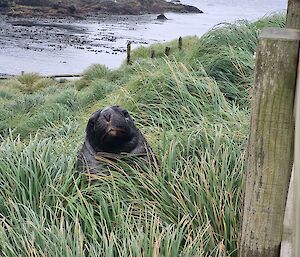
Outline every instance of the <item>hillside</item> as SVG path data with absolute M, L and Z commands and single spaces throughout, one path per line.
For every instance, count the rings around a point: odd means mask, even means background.
M 175 12 L 188 13 L 201 13 L 202 11 L 195 7 L 181 4 L 176 4 L 162 0 L 95 0 L 73 0 L 65 1 L 49 0 L 45 1 L 37 0 L 19 0 L 15 1 L 9 0 L 0 0 L 0 11 L 2 5 L 2 11 L 10 15 L 17 16 L 38 16 L 43 14 L 50 16 L 79 16 L 103 14 L 130 15 L 137 15 L 151 13 Z M 5 5 L 8 8 L 3 8 Z
M 169 257 L 180 256 L 236 256 L 245 153 L 249 124 L 249 107 L 253 79 L 254 57 L 258 34 L 261 28 L 268 26 L 284 26 L 284 16 L 271 16 L 253 23 L 241 22 L 217 27 L 200 38 L 190 37 L 183 39 L 183 51 L 178 50 L 176 41 L 139 48 L 133 55 L 133 65 L 124 65 L 116 70 L 110 70 L 100 64 L 89 68 L 80 80 L 61 83 L 48 78 L 42 78 L 35 74 L 28 74 L 9 80 L 0 82 L 0 212 L 2 224 L 0 228 L 0 251 L 3 256 L 161 256 Z M 131 166 L 123 162 L 117 163 L 108 170 L 112 176 L 98 176 L 96 183 L 90 184 L 85 174 L 78 174 L 74 167 L 78 150 L 83 141 L 85 125 L 92 112 L 104 106 L 118 104 L 127 108 L 136 121 L 137 125 L 146 136 L 159 161 L 159 168 Z M 163 54 L 165 46 L 171 46 L 171 54 L 168 58 Z M 148 57 L 153 49 L 156 53 L 155 58 Z

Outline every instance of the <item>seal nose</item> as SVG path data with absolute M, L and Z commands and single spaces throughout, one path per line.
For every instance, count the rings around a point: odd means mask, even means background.
M 111 113 L 107 112 L 106 111 L 103 115 L 106 121 L 109 122 L 110 122 L 111 118 Z

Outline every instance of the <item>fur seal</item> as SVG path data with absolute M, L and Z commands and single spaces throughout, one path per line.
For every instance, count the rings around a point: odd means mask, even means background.
M 135 125 L 134 121 L 126 109 L 119 106 L 111 106 L 101 109 L 93 113 L 87 124 L 85 141 L 77 157 L 77 169 L 82 172 L 89 173 L 103 173 L 103 167 L 106 167 L 102 157 L 114 159 L 125 155 L 142 157 L 146 161 L 152 163 L 150 164 L 156 163 L 155 157 L 152 155 L 152 151 L 145 138 Z

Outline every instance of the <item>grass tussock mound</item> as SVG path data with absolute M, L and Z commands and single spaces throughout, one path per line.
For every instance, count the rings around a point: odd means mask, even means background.
M 200 38 L 192 37 L 183 39 L 183 51 L 175 50 L 176 41 L 167 44 L 173 46 L 170 57 L 163 56 L 164 44 L 137 49 L 133 56 L 134 64 L 112 71 L 101 65 L 92 66 L 80 80 L 63 84 L 31 74 L 0 83 L 0 220 L 0 251 L 3 256 L 222 256 L 236 256 L 243 177 L 245 150 L 248 131 L 250 88 L 253 78 L 255 47 L 259 30 L 268 25 L 283 26 L 283 17 L 272 16 L 253 23 L 242 22 L 220 26 Z M 85 125 L 91 113 L 99 108 L 113 104 L 122 105 L 130 111 L 140 129 L 144 132 L 159 160 L 159 168 L 131 166 L 121 161 L 109 168 L 110 176 L 98 176 L 96 182 L 91 184 L 85 174 L 79 174 L 74 167 L 79 146 L 83 140 Z M 149 58 L 152 50 L 156 51 L 155 58 Z

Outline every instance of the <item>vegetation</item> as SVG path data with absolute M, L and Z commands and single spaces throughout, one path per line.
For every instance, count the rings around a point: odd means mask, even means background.
M 243 22 L 217 27 L 200 38 L 192 37 L 183 39 L 183 51 L 176 50 L 176 41 L 166 44 L 172 47 L 171 56 L 163 56 L 164 45 L 154 45 L 149 48 L 139 48 L 133 55 L 132 66 L 123 65 L 119 70 L 110 70 L 101 65 L 92 66 L 80 80 L 63 83 L 29 74 L 0 83 L 0 131 L 1 135 L 0 154 L 0 221 L 0 251 L 2 256 L 207 256 L 236 256 L 245 149 L 248 131 L 249 117 L 250 88 L 253 78 L 255 47 L 259 30 L 267 25 L 283 26 L 283 16 L 271 16 L 253 23 Z M 122 161 L 109 167 L 111 176 L 94 176 L 95 181 L 91 184 L 87 175 L 77 173 L 74 167 L 77 152 L 83 140 L 85 124 L 93 111 L 111 104 L 118 104 L 127 108 L 134 117 L 140 129 L 144 132 L 160 162 L 159 168 L 130 166 Z M 148 57 L 153 49 L 156 53 L 155 58 Z
M 19 4 L 25 5 L 40 6 L 44 5 L 48 5 L 52 2 L 49 0 L 17 0 L 16 2 Z M 54 2 L 56 1 L 51 1 Z
M 14 0 L 0 0 L 0 7 L 8 7 L 14 5 Z
M 18 16 L 48 16 L 61 17 L 70 16 L 83 17 L 89 14 L 105 14 L 128 15 L 137 15 L 141 14 L 154 13 L 154 14 L 166 12 L 193 13 L 203 13 L 197 7 L 180 4 L 174 4 L 173 2 L 162 0 L 120 0 L 116 1 L 112 0 L 67 0 L 63 1 L 59 0 L 15 0 L 16 5 L 5 13 L 9 15 Z M 13 2 L 13 0 L 0 0 L 0 8 L 3 1 L 5 7 L 7 7 L 9 2 Z

